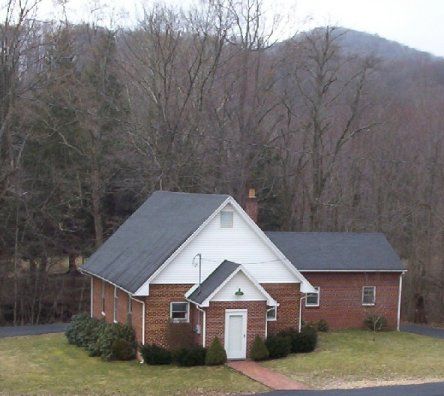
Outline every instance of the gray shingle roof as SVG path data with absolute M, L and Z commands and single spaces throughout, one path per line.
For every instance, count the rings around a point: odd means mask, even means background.
M 132 293 L 136 292 L 143 284 L 171 255 L 229 196 L 227 195 L 178 193 L 161 191 L 153 193 L 83 265 L 82 270 L 105 279 Z
M 188 299 L 198 304 L 202 304 L 228 277 L 241 266 L 238 264 L 225 260 L 201 283 L 200 289 L 196 288 L 190 296 L 188 296 Z
M 294 265 L 300 271 L 354 271 L 401 271 L 405 269 L 399 257 L 382 233 L 359 233 L 313 232 L 309 233 L 295 232 L 265 232 L 270 239 Z

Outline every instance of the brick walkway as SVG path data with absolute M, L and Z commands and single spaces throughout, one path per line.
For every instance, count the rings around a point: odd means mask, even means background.
M 296 381 L 294 381 L 287 377 L 262 366 L 254 361 L 244 360 L 246 361 L 231 361 L 227 363 L 229 367 L 254 380 L 274 390 L 302 390 L 307 389 L 306 385 Z

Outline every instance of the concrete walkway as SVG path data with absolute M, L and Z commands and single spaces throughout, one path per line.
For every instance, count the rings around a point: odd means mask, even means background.
M 303 390 L 308 388 L 304 384 L 294 381 L 287 377 L 262 366 L 256 362 L 247 360 L 245 361 L 233 361 L 226 363 L 229 367 L 250 378 L 268 387 L 273 390 Z
M 0 327 L 0 338 L 9 337 L 21 336 L 34 335 L 46 334 L 51 333 L 60 333 L 65 331 L 69 324 L 67 323 L 56 323 L 52 324 L 34 325 L 16 326 Z
M 430 336 L 430 337 L 444 339 L 444 328 L 436 328 L 425 325 L 413 324 L 407 323 L 409 324 L 402 324 L 399 329 L 403 332 L 408 332 L 417 334 L 421 335 Z

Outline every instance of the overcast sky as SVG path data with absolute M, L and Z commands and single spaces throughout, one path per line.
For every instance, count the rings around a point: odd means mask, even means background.
M 439 56 L 444 56 L 444 0 L 263 0 L 266 6 L 270 9 L 270 13 L 277 12 L 283 17 L 289 17 L 293 22 L 294 30 L 305 30 L 313 27 L 328 24 L 336 24 L 344 27 L 377 34 L 381 36 L 424 51 L 430 52 Z M 98 4 L 105 5 L 110 12 L 114 14 L 113 20 L 120 24 L 136 20 L 140 10 L 140 1 L 126 0 L 68 0 L 68 9 L 71 20 L 88 20 L 91 14 L 90 9 L 97 9 Z M 41 10 L 42 14 L 51 15 L 56 8 L 54 4 L 55 0 L 44 0 Z M 186 6 L 196 0 L 163 0 L 163 3 L 179 6 Z M 149 0 L 145 0 L 145 4 L 153 4 Z

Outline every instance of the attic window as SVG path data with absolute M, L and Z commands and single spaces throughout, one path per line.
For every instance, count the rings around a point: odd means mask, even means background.
M 220 214 L 220 224 L 221 228 L 233 228 L 233 212 L 231 211 L 221 211 Z

